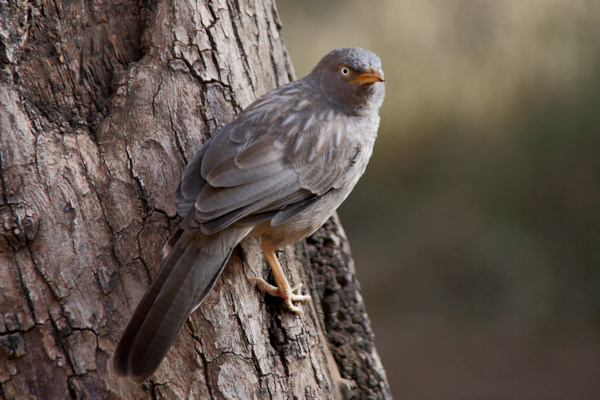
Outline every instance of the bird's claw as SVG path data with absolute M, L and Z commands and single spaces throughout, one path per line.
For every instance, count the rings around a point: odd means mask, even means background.
M 288 309 L 298 315 L 302 315 L 304 311 L 299 307 L 294 305 L 293 302 L 306 302 L 311 300 L 311 296 L 307 295 L 295 294 L 294 292 L 298 291 L 302 286 L 302 283 L 286 290 L 270 284 L 261 278 L 250 278 L 251 281 L 257 282 L 258 289 L 271 295 L 276 297 L 280 297 L 283 299 L 284 303 Z

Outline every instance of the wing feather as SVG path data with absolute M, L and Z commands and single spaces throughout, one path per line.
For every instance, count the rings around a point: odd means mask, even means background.
M 352 166 L 353 146 L 345 141 L 350 140 L 344 126 L 336 122 L 336 113 L 316 100 L 303 91 L 295 91 L 292 97 L 290 88 L 282 87 L 257 101 L 209 139 L 187 167 L 177 193 L 178 207 L 182 216 L 190 212 L 182 225 L 183 229 L 193 230 L 200 229 L 207 234 L 217 232 L 234 223 L 249 224 L 270 220 L 274 226 L 282 224 L 319 201 L 327 192 L 337 187 Z

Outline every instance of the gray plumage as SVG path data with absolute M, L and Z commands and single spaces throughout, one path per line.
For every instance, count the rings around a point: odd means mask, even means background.
M 225 265 L 234 247 L 246 236 L 260 236 L 268 259 L 274 269 L 278 266 L 273 251 L 307 237 L 324 223 L 347 196 L 363 173 L 371 155 L 379 123 L 378 111 L 384 99 L 383 75 L 379 58 L 371 52 L 358 48 L 335 49 L 322 59 L 308 76 L 278 88 L 258 99 L 208 140 L 187 166 L 176 194 L 178 210 L 183 219 L 178 231 L 165 247 L 172 247 L 157 277 L 135 312 L 115 353 L 114 366 L 117 373 L 142 381 L 152 374 L 166 354 L 176 334 L 188 316 L 206 297 Z M 292 311 L 299 312 L 290 301 L 306 301 L 308 296 L 293 295 L 288 286 L 277 291 Z

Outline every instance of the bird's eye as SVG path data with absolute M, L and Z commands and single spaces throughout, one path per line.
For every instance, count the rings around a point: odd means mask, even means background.
M 350 69 L 348 67 L 344 66 L 342 66 L 339 70 L 340 75 L 345 78 L 349 76 L 350 74 Z

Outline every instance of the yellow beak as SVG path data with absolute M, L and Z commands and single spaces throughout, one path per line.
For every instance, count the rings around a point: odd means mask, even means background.
M 365 84 L 370 83 L 383 82 L 384 80 L 383 72 L 375 67 L 371 66 L 370 68 L 370 72 L 362 74 L 351 80 L 350 82 L 359 82 L 360 87 Z

